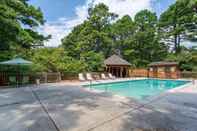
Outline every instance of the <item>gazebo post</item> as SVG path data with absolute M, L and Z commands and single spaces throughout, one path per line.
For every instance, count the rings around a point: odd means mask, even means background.
M 113 69 L 110 65 L 110 69 L 109 72 L 113 74 L 111 75 L 115 74 L 113 73 Z
M 122 79 L 123 75 L 123 67 L 120 67 L 120 76 Z
M 127 66 L 127 73 L 126 71 L 127 75 L 126 73 L 127 77 L 129 77 L 129 68 Z

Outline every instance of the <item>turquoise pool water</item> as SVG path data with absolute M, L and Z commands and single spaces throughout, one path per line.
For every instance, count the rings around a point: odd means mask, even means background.
M 129 97 L 133 97 L 137 99 L 144 99 L 150 96 L 156 95 L 165 91 L 171 89 L 178 87 L 185 84 L 189 82 L 190 81 L 186 81 L 168 80 L 150 79 L 146 79 L 142 80 L 132 80 L 128 81 L 111 83 L 99 84 L 85 85 L 85 87 L 87 87 L 99 90 L 111 92 L 116 94 Z

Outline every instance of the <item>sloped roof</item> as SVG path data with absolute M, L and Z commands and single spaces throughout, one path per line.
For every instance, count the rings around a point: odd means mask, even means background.
M 123 65 L 130 66 L 131 64 L 117 55 L 113 55 L 111 56 L 104 61 L 104 64 L 107 65 Z
M 25 60 L 22 58 L 14 58 L 14 59 L 2 62 L 0 62 L 0 64 L 7 65 L 29 65 L 33 63 L 30 61 Z
M 151 66 L 163 66 L 168 65 L 166 66 L 173 65 L 178 65 L 178 63 L 176 62 L 171 62 L 162 61 L 158 62 L 153 62 L 148 65 Z

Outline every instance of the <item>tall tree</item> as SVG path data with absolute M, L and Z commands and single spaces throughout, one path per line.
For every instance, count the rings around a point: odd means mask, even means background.
M 88 64 L 88 59 L 99 59 L 103 57 L 103 55 L 106 56 L 108 55 L 111 49 L 112 41 L 109 34 L 110 27 L 111 23 L 116 17 L 116 15 L 110 12 L 107 6 L 103 4 L 99 4 L 94 7 L 89 9 L 88 13 L 89 13 L 88 19 L 82 23 L 82 24 L 75 27 L 71 33 L 62 40 L 62 43 L 65 49 L 68 53 L 71 56 L 79 60 L 85 60 Z M 98 67 L 90 67 L 90 71 L 91 69 L 95 69 Z M 94 66 L 94 63 L 90 65 Z
M 148 10 L 142 10 L 136 14 L 134 20 L 136 27 L 135 33 L 132 38 L 129 50 L 125 51 L 127 55 L 134 64 L 139 67 L 141 66 L 145 66 L 149 63 L 153 61 L 157 61 L 163 59 L 167 53 L 167 48 L 165 44 L 161 42 L 160 43 L 160 38 L 158 34 L 157 28 L 157 24 L 158 22 L 156 14 Z
M 93 58 L 99 58 L 96 60 L 102 60 L 102 55 L 106 57 L 112 54 L 117 48 L 121 53 L 121 55 L 126 59 L 137 66 L 144 66 L 150 62 L 156 60 L 160 60 L 167 54 L 167 49 L 164 43 L 160 42 L 159 39 L 160 38 L 157 32 L 157 22 L 158 22 L 156 14 L 151 12 L 147 10 L 144 10 L 136 14 L 134 22 L 129 15 L 124 16 L 116 21 L 114 21 L 116 15 L 108 11 L 108 8 L 104 4 L 100 4 L 89 10 L 89 16 L 87 20 L 83 23 L 75 27 L 71 33 L 62 40 L 62 43 L 69 55 L 77 59 L 82 60 L 87 60 L 87 54 L 89 59 Z M 90 62 L 89 64 L 93 66 Z M 97 55 L 100 54 L 100 56 Z
M 42 41 L 46 39 L 47 38 L 40 34 L 34 29 L 40 25 L 44 24 L 44 21 L 42 13 L 40 9 L 35 7 L 31 5 L 29 5 L 28 0 L 1 0 L 0 3 L 0 50 L 7 50 L 13 47 L 17 47 L 18 46 L 24 48 L 30 48 L 33 46 L 42 44 Z
M 125 15 L 127 16 L 124 16 L 115 22 L 111 27 L 111 32 L 113 41 L 113 45 L 112 47 L 114 51 L 119 50 L 122 56 L 123 54 L 124 56 L 124 52 L 123 51 L 128 49 L 129 45 L 132 42 L 130 41 L 133 36 L 135 32 L 135 27 L 136 27 L 132 19 L 129 15 Z
M 197 13 L 196 0 L 177 0 L 175 4 L 171 5 L 168 9 L 168 10 L 163 13 L 160 18 L 160 28 L 162 33 L 163 31 L 163 35 L 164 41 L 174 45 L 174 51 L 177 53 L 181 52 L 180 51 L 180 44 L 182 40 L 195 40 L 197 39 L 196 35 L 197 36 Z
M 32 52 L 31 57 L 31 61 L 33 61 L 33 65 L 34 64 L 31 69 L 34 71 L 39 71 L 54 72 L 71 73 L 76 73 L 84 71 L 87 67 L 85 62 L 84 64 L 83 61 L 79 61 L 73 58 L 68 56 L 66 51 L 62 48 L 50 48 L 44 47 L 46 48 L 38 48 L 31 50 Z

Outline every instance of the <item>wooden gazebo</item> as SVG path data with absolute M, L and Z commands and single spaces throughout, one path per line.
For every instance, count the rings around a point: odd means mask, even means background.
M 105 67 L 106 72 L 111 73 L 113 75 L 117 77 L 128 77 L 129 75 L 129 68 L 131 65 L 130 63 L 120 57 L 121 56 L 115 55 L 113 55 L 111 56 L 104 61 Z

